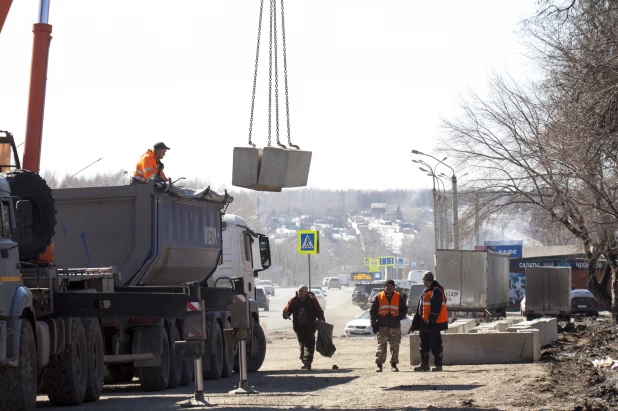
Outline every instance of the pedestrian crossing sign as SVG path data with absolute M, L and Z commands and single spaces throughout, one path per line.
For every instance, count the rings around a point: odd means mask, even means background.
M 298 230 L 298 254 L 319 254 L 319 230 Z

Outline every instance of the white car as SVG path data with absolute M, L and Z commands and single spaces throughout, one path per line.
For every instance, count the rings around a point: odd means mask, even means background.
M 315 295 L 322 309 L 322 310 L 326 311 L 326 295 L 321 288 L 314 288 L 312 287 L 310 291 L 312 293 Z
M 345 334 L 349 337 L 358 336 L 370 336 L 375 335 L 373 332 L 370 321 L 370 311 L 366 310 L 361 316 L 356 317 L 356 319 L 351 321 L 347 323 L 344 330 Z M 400 325 L 401 331 L 401 335 L 404 336 L 408 334 L 412 324 L 412 320 L 407 317 L 401 320 Z
M 275 288 L 271 280 L 259 280 L 255 285 L 256 287 L 260 287 L 264 288 L 264 289 L 268 295 L 275 296 Z

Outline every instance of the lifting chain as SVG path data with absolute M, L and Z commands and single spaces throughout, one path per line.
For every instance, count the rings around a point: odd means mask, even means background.
M 279 114 L 278 62 L 277 21 L 276 0 L 270 0 L 270 10 L 269 19 L 270 23 L 269 38 L 269 79 L 268 102 L 268 146 L 271 146 L 272 130 L 273 80 L 273 64 L 274 62 L 275 124 L 275 133 L 277 145 L 283 148 L 287 147 L 280 142 Z M 287 129 L 287 135 L 288 145 L 297 149 L 300 148 L 291 142 L 289 98 L 287 62 L 287 55 L 285 31 L 284 4 L 284 0 L 281 0 L 281 21 L 284 75 Z M 257 41 L 251 109 L 249 132 L 249 145 L 255 147 L 255 144 L 251 141 L 252 134 L 257 78 L 261 32 L 263 9 L 264 0 L 261 0 Z
M 263 10 L 263 6 L 264 0 L 261 0 L 260 6 L 259 23 L 258 27 L 257 44 L 255 63 L 254 70 L 254 76 L 252 97 L 251 110 L 249 130 L 248 144 L 255 148 L 255 144 L 251 140 L 252 135 L 253 121 L 255 102 L 256 88 L 258 68 L 258 63 L 260 43 L 261 33 L 262 20 Z

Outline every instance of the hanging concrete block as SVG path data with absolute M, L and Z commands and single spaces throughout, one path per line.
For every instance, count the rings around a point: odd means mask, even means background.
M 248 147 L 235 147 L 233 154 L 233 166 L 232 185 L 259 191 L 267 191 L 280 192 L 283 185 L 271 185 L 259 183 L 259 176 L 263 155 L 263 150 L 258 148 Z
M 298 187 L 302 187 L 307 185 L 312 152 L 308 151 L 286 149 L 275 147 L 264 147 L 258 182 L 260 185 L 273 186 L 279 186 L 287 188 Z

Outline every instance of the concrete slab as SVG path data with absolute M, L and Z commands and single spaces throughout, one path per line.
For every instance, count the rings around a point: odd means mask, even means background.
M 259 148 L 247 147 L 235 147 L 233 153 L 233 164 L 232 185 L 260 191 L 280 192 L 282 189 L 282 185 L 269 185 L 260 183 L 259 178 L 263 155 L 263 150 Z
M 258 184 L 271 187 L 300 187 L 308 185 L 307 184 L 312 152 L 307 151 L 285 149 L 277 147 L 265 147 L 263 150 L 258 180 Z
M 443 332 L 445 333 L 467 333 L 471 329 L 475 327 L 476 323 L 474 319 L 467 319 L 465 320 L 457 320 L 449 324 L 448 329 Z
M 549 329 L 550 333 L 550 340 L 551 342 L 559 340 L 558 339 L 558 322 L 556 318 L 545 318 L 540 320 L 547 322 L 548 324 Z
M 507 331 L 513 332 L 519 329 L 535 328 L 541 331 L 541 347 L 549 344 L 553 341 L 557 341 L 557 322 L 555 318 L 548 318 L 546 319 L 537 319 L 529 321 L 523 321 L 508 328 Z
M 527 363 L 540 359 L 540 350 L 538 334 L 535 339 L 535 331 L 522 331 L 520 332 L 498 332 L 455 334 L 443 334 L 444 360 L 444 365 L 496 364 Z M 419 349 L 420 337 L 413 333 L 410 337 L 410 365 L 416 365 L 420 363 L 420 354 Z

